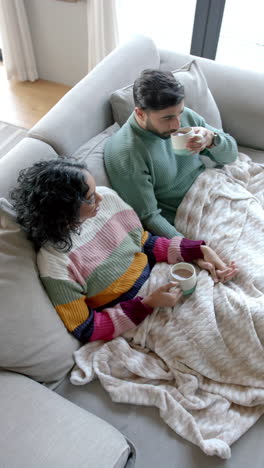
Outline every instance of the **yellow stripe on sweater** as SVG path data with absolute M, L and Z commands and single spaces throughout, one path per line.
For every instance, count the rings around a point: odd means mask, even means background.
M 144 245 L 148 238 L 149 233 L 147 231 L 143 231 L 142 237 L 141 240 L 141 246 L 142 246 Z
M 88 298 L 89 306 L 95 308 L 108 303 L 114 300 L 129 290 L 135 283 L 142 273 L 148 262 L 147 256 L 142 252 L 136 253 L 133 261 L 125 273 L 107 287 L 105 290 L 101 291 L 96 295 Z
M 71 332 L 77 327 L 84 322 L 89 316 L 89 310 L 87 305 L 85 301 L 85 295 L 75 300 L 66 304 L 59 305 L 55 307 L 56 310 L 65 325 L 67 329 Z

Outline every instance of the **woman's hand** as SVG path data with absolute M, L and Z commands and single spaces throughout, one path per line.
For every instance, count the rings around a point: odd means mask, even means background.
M 196 260 L 196 262 L 201 269 L 205 269 L 209 271 L 215 283 L 220 282 L 224 283 L 230 280 L 235 277 L 239 270 L 236 266 L 233 260 L 228 266 L 223 262 L 213 249 L 206 245 L 202 245 L 201 248 L 204 258 Z
M 190 137 L 187 142 L 186 144 L 186 148 L 194 154 L 199 153 L 212 144 L 212 141 L 214 134 L 212 131 L 203 127 L 193 127 L 193 132 L 194 130 L 195 135 Z
M 153 308 L 158 307 L 174 307 L 181 297 L 182 293 L 179 287 L 179 282 L 170 282 L 153 291 L 150 295 L 146 296 L 142 301 L 142 303 L 148 305 Z

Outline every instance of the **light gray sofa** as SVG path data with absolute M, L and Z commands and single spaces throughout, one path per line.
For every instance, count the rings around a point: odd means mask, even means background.
M 130 97 L 131 89 L 126 89 L 112 96 L 113 113 L 109 99 L 113 92 L 132 83 L 142 69 L 151 68 L 174 70 L 191 61 L 194 57 L 157 49 L 151 39 L 138 37 L 111 54 L 77 85 L 43 118 L 29 131 L 28 136 L 0 160 L 0 294 L 1 300 L 0 329 L 0 393 L 1 397 L 0 442 L 0 468 L 7 468 L 73 468 L 121 468 L 125 466 L 140 468 L 198 468 L 214 467 L 237 468 L 262 468 L 264 455 L 264 418 L 260 421 L 232 447 L 232 458 L 226 461 L 204 455 L 199 449 L 182 439 L 163 423 L 156 409 L 113 403 L 97 381 L 81 387 L 71 385 L 69 376 L 73 363 L 73 353 L 80 345 L 65 329 L 39 282 L 33 248 L 16 225 L 7 202 L 10 188 L 15 184 L 19 171 L 41 159 L 49 159 L 70 155 L 86 160 L 99 185 L 109 185 L 102 161 L 103 145 L 110 134 L 118 129 L 118 124 L 114 125 L 113 112 L 120 124 L 131 107 Z M 241 150 L 260 163 L 264 163 L 264 75 L 221 65 L 209 60 L 198 59 L 191 73 L 189 65 L 179 72 L 186 88 L 188 105 L 207 117 L 208 123 L 223 125 L 224 130 L 235 137 Z M 198 62 L 216 102 L 208 91 L 203 75 L 196 76 Z

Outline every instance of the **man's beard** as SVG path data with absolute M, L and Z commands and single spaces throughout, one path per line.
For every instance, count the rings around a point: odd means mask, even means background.
M 165 140 L 170 138 L 171 134 L 177 131 L 177 129 L 173 130 L 169 132 L 160 133 L 153 125 L 148 116 L 148 118 L 145 125 L 145 129 L 153 133 L 160 138 Z

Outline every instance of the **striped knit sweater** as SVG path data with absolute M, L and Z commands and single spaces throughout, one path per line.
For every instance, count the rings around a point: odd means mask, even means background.
M 152 312 L 152 308 L 142 303 L 142 297 L 135 297 L 143 284 L 148 278 L 152 268 L 156 262 L 167 262 L 173 264 L 179 261 L 191 261 L 202 256 L 200 247 L 203 241 L 193 241 L 180 237 L 175 237 L 170 240 L 153 235 L 143 230 L 140 220 L 132 208 L 128 205 L 111 189 L 100 187 L 98 191 L 104 196 L 96 217 L 87 219 L 82 226 L 80 235 L 74 234 L 72 238 L 73 248 L 67 253 L 58 250 L 49 244 L 41 248 L 37 257 L 38 266 L 41 280 L 55 308 L 68 330 L 80 341 L 110 340 L 141 322 L 146 316 Z

